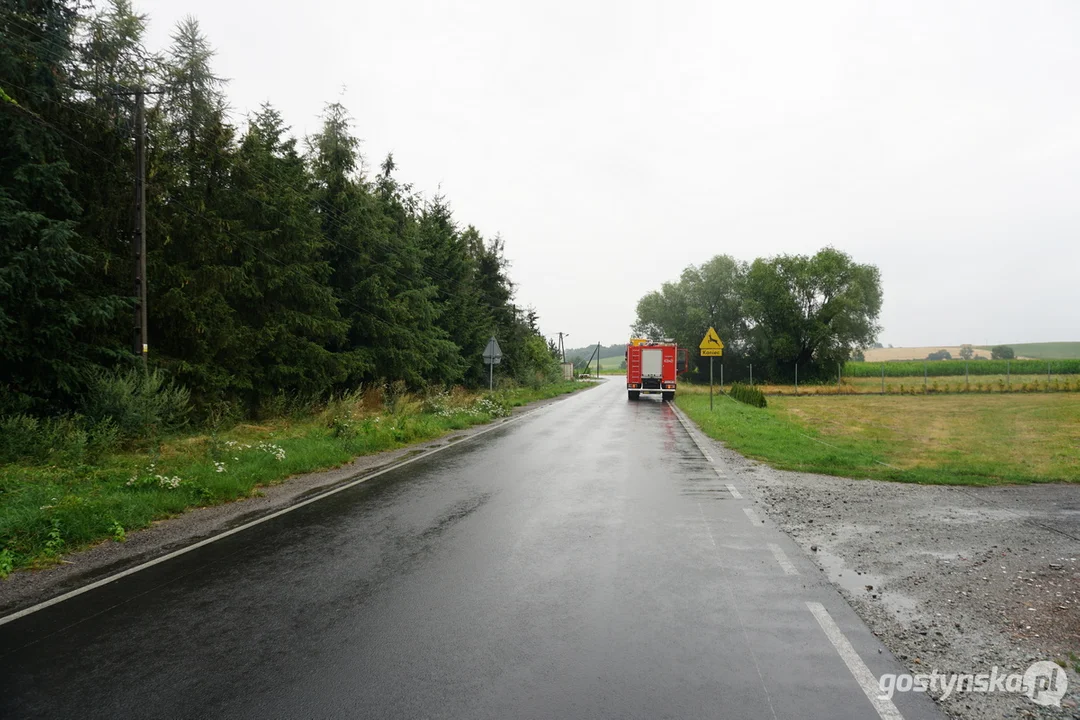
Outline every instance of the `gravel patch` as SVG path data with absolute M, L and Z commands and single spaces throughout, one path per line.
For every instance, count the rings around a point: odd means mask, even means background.
M 711 451 L 739 476 L 763 511 L 803 548 L 885 645 L 914 673 L 989 673 L 994 665 L 1003 673 L 1023 673 L 1034 661 L 1066 661 L 1069 690 L 1059 707 L 1041 707 L 1021 693 L 955 693 L 943 700 L 931 691 L 949 717 L 979 720 L 1006 718 L 1080 718 L 1080 678 L 1069 655 L 1080 658 L 1080 488 L 1062 484 L 982 488 L 934 486 L 850 479 L 775 470 L 734 453 L 713 440 Z

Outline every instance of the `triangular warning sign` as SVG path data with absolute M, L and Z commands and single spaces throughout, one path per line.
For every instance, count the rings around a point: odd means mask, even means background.
M 485 364 L 501 364 L 501 359 L 503 354 L 496 338 L 492 335 L 483 353 L 483 360 Z
M 710 327 L 700 344 L 698 349 L 717 349 L 722 350 L 724 346 L 716 331 L 713 327 Z

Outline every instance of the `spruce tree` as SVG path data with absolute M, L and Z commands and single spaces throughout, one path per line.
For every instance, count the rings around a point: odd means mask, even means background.
M 86 292 L 90 258 L 83 250 L 77 224 L 82 210 L 67 187 L 73 176 L 64 151 L 73 128 L 65 128 L 64 108 L 73 93 L 69 81 L 76 11 L 75 3 L 54 1 L 50 2 L 7 2 L 0 13 L 0 384 L 0 409 L 49 411 L 71 406 L 78 391 L 94 368 L 98 349 L 87 339 L 97 327 L 108 323 L 123 306 L 123 300 L 112 295 Z
M 431 279 L 437 289 L 437 322 L 460 349 L 453 363 L 448 362 L 439 369 L 438 380 L 449 383 L 464 381 L 471 384 L 480 384 L 487 374 L 482 359 L 482 353 L 495 324 L 481 301 L 479 290 L 475 284 L 475 262 L 469 251 L 468 242 L 457 228 L 448 205 L 443 197 L 438 196 L 424 208 L 420 220 L 420 240 L 424 261 Z
M 392 155 L 387 155 L 373 189 L 381 219 L 370 242 L 372 257 L 377 264 L 373 271 L 382 271 L 390 300 L 389 309 L 393 321 L 376 356 L 376 372 L 379 377 L 399 378 L 416 387 L 431 379 L 440 379 L 440 370 L 445 364 L 456 365 L 459 349 L 450 339 L 447 331 L 438 324 L 437 289 L 426 273 L 420 250 L 419 228 L 416 216 L 417 199 L 392 176 L 395 166 Z
M 345 378 L 342 363 L 327 347 L 344 336 L 347 326 L 339 314 L 336 300 L 328 282 L 331 268 L 321 256 L 324 245 L 313 198 L 314 188 L 294 139 L 288 136 L 279 112 L 266 105 L 252 118 L 238 151 L 232 179 L 233 215 L 238 221 L 237 233 L 241 241 L 232 246 L 240 265 L 239 278 L 229 287 L 228 298 L 245 330 L 251 377 L 250 407 L 280 392 L 297 392 L 309 396 L 324 395 Z
M 252 391 L 249 361 L 251 333 L 229 301 L 237 283 L 244 280 L 237 251 L 242 240 L 236 232 L 237 223 L 229 217 L 235 156 L 234 130 L 226 121 L 222 81 L 214 75 L 210 63 L 214 54 L 196 21 L 189 18 L 179 24 L 166 60 L 167 88 L 159 110 L 149 115 L 152 132 L 148 175 L 148 237 L 148 274 L 151 356 L 191 388 L 197 405 L 202 407 Z

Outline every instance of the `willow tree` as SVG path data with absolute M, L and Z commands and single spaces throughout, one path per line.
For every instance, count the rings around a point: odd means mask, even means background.
M 755 354 L 771 377 L 788 379 L 797 363 L 801 377 L 834 375 L 837 367 L 848 361 L 856 350 L 872 343 L 880 329 L 877 320 L 883 302 L 879 270 L 873 265 L 856 263 L 849 255 L 833 248 L 826 248 L 813 255 L 785 255 L 754 261 L 747 275 L 747 312 L 752 324 L 751 333 Z

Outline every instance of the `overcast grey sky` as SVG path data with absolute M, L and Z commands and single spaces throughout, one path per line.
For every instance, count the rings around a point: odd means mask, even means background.
M 545 333 L 570 332 L 570 346 L 626 341 L 638 299 L 684 269 L 723 252 L 742 259 L 835 246 L 882 271 L 885 300 L 880 341 L 900 346 L 1080 339 L 1080 2 L 1066 1 L 792 2 L 436 2 L 412 0 L 260 0 L 135 0 L 151 21 L 149 45 L 163 49 L 175 23 L 187 13 L 196 16 L 217 50 L 217 73 L 229 79 L 228 94 L 238 117 L 272 100 L 299 136 L 315 130 L 323 104 L 339 99 L 350 108 L 371 167 L 393 150 L 400 179 L 448 197 L 459 221 L 505 237 L 520 303 L 536 306 Z

